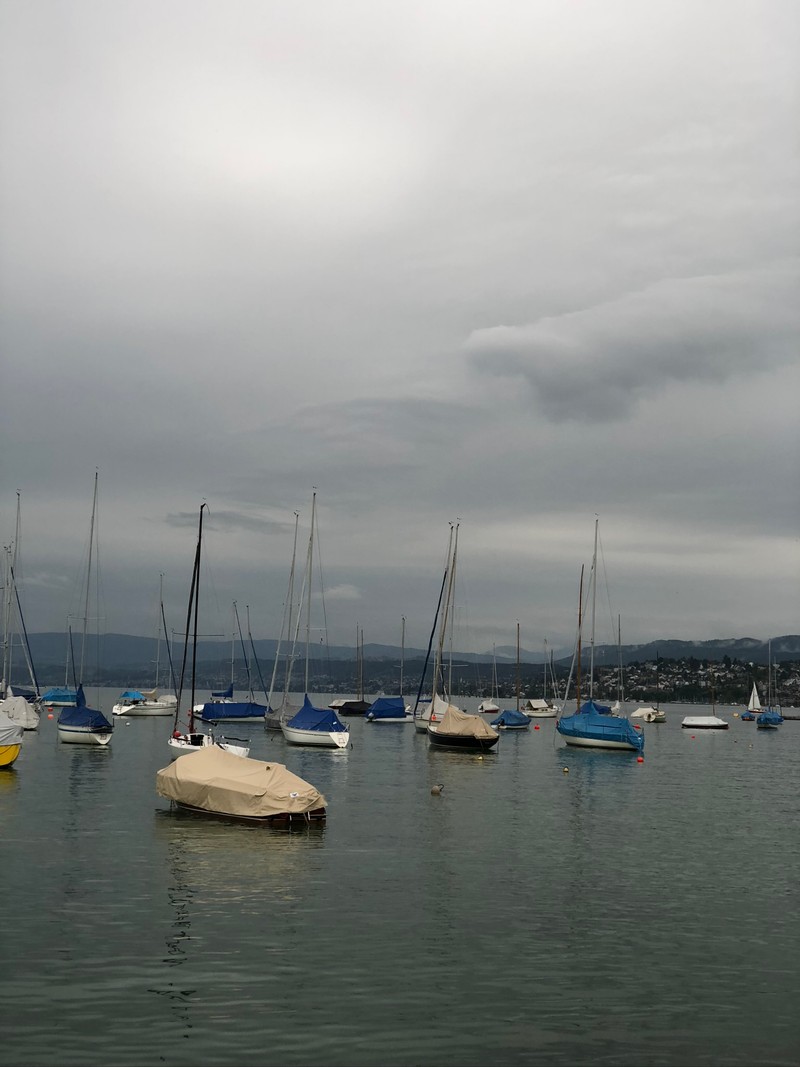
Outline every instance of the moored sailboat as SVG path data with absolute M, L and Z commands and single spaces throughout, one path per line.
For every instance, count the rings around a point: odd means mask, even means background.
M 437 690 L 440 685 L 444 691 L 445 686 L 442 671 L 442 657 L 445 635 L 452 623 L 452 607 L 455 583 L 459 524 L 455 525 L 452 554 L 448 561 L 446 594 L 433 673 L 432 712 L 427 725 L 427 736 L 431 747 L 454 749 L 465 751 L 487 752 L 496 747 L 500 734 L 478 715 L 466 713 L 451 703 L 447 691 L 440 699 Z M 444 713 L 439 717 L 438 699 L 445 706 Z
M 23 727 L 12 721 L 6 713 L 0 710 L 0 768 L 10 768 L 15 762 L 19 756 L 23 742 Z
M 597 545 L 598 523 L 596 518 L 592 568 L 590 577 L 592 592 L 592 604 L 589 699 L 581 705 L 580 682 L 582 612 L 582 571 L 577 636 L 577 711 L 571 715 L 559 715 L 556 721 L 556 730 L 564 739 L 567 745 L 574 747 L 584 747 L 642 752 L 644 745 L 644 734 L 635 728 L 626 717 L 612 715 L 611 707 L 595 702 L 593 693 L 594 677 L 594 649 L 597 573 Z
M 212 745 L 191 756 L 183 755 L 156 774 L 156 792 L 186 810 L 214 816 L 220 816 L 253 824 L 286 826 L 324 822 L 326 815 L 326 799 L 315 787 L 280 764 L 232 755 L 217 746 Z
M 187 613 L 183 657 L 172 733 L 168 740 L 170 755 L 174 759 L 181 755 L 195 753 L 206 746 L 217 745 L 236 757 L 247 757 L 249 753 L 249 742 L 243 739 L 224 737 L 198 731 L 195 727 L 195 689 L 201 552 L 202 541 L 203 511 L 208 505 L 204 502 L 201 506 L 199 515 L 198 534 Z M 180 703 L 182 696 L 190 631 L 192 635 L 191 694 L 188 714 L 188 729 L 184 731 L 179 730 Z
M 94 709 L 87 706 L 83 686 L 83 676 L 89 612 L 89 601 L 92 584 L 92 567 L 97 509 L 98 475 L 95 471 L 93 501 L 90 526 L 88 556 L 80 662 L 80 672 L 77 676 L 74 706 L 64 706 L 57 721 L 57 732 L 59 741 L 65 743 L 107 746 L 112 739 L 113 725 L 99 709 Z M 95 582 L 99 580 L 99 560 L 95 568 Z

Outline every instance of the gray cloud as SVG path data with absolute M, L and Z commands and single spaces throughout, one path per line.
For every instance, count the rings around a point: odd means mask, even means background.
M 724 383 L 734 377 L 749 377 L 795 361 L 800 330 L 800 305 L 796 299 L 800 281 L 799 260 L 723 276 L 666 279 L 638 292 L 590 308 L 518 327 L 498 326 L 474 331 L 465 346 L 476 366 L 491 374 L 520 379 L 528 385 L 544 418 L 595 421 L 628 420 L 632 406 L 646 395 L 656 395 L 675 383 Z

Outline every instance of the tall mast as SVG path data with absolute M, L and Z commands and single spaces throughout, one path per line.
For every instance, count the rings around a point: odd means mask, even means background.
M 595 624 L 597 575 L 596 571 L 597 565 L 597 544 L 598 520 L 596 517 L 595 524 L 594 545 L 592 569 L 591 575 L 592 587 L 592 607 L 590 649 L 590 678 L 589 699 L 593 701 L 594 671 Z
M 439 634 L 434 664 L 431 698 L 431 711 L 435 710 L 435 700 L 439 686 L 439 676 L 441 669 L 443 648 L 448 616 L 448 610 L 452 586 L 453 556 L 454 556 L 453 543 L 455 528 L 451 522 L 445 573 L 443 581 L 444 599 L 444 610 L 439 628 Z
M 199 519 L 199 525 L 195 567 L 196 573 L 194 587 L 194 609 L 193 632 L 192 675 L 190 714 L 190 732 L 193 728 L 194 720 L 196 669 L 198 622 L 199 608 L 199 595 L 203 513 L 206 503 L 201 504 Z
M 581 700 L 581 670 L 582 648 L 582 639 L 581 635 L 582 625 L 582 593 L 583 585 L 584 567 L 582 564 L 579 587 L 578 629 L 577 652 L 576 685 L 576 706 L 578 711 L 580 710 Z
M 520 624 L 517 620 L 516 629 L 516 709 L 518 713 L 520 710 Z
M 399 695 L 403 697 L 404 677 L 404 660 L 405 638 L 405 626 L 406 620 L 405 616 L 401 616 L 401 655 L 400 674 Z
M 272 675 L 268 697 L 268 706 L 272 709 L 272 700 L 275 686 L 282 641 L 284 636 L 284 625 L 287 639 L 291 636 L 292 605 L 298 533 L 299 513 L 295 511 L 295 523 L 293 549 L 288 588 L 286 601 L 284 605 L 284 610 L 281 631 L 276 649 Z M 291 659 L 284 668 L 284 705 L 288 693 L 291 670 Z
M 156 700 L 158 697 L 159 678 L 160 662 L 160 647 L 162 630 L 163 594 L 163 579 L 164 575 L 162 571 L 160 574 L 159 595 L 159 612 L 157 634 L 157 650 L 155 675 Z
M 97 469 L 95 473 L 92 512 L 90 523 L 89 546 L 83 625 L 79 679 L 79 683 L 82 684 L 84 675 L 85 649 L 88 623 L 93 551 L 94 532 L 96 513 L 98 478 Z
M 307 578 L 306 601 L 306 646 L 305 669 L 305 692 L 307 695 L 309 688 L 309 666 L 310 642 L 311 596 L 313 557 L 313 546 L 315 523 L 315 510 L 316 490 L 314 490 L 312 497 L 311 524 L 308 547 L 306 571 Z

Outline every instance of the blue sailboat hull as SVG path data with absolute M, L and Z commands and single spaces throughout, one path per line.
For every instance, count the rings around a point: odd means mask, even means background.
M 588 747 L 617 749 L 642 752 L 644 747 L 644 734 L 634 728 L 628 719 L 611 715 L 610 708 L 588 700 L 575 714 L 558 718 L 556 728 L 568 745 L 579 747 Z

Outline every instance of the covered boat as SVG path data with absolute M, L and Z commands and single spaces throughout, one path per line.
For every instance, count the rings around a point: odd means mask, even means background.
M 683 718 L 681 725 L 683 729 L 699 729 L 720 730 L 729 728 L 729 723 L 725 720 L 715 715 L 706 715 L 704 716 L 687 716 Z
M 515 709 L 507 709 L 490 722 L 490 726 L 502 729 L 528 729 L 530 726 L 530 720 L 529 716 L 522 712 Z
M 558 718 L 556 728 L 568 745 L 576 747 L 589 747 L 626 750 L 642 752 L 644 745 L 644 735 L 635 728 L 626 718 L 612 715 L 610 707 L 598 703 L 590 699 L 585 702 L 576 713 Z
M 349 727 L 340 720 L 334 710 L 318 708 L 312 705 L 307 694 L 305 694 L 304 703 L 296 715 L 286 722 L 281 721 L 281 730 L 286 740 L 292 744 L 318 747 L 339 748 L 347 748 L 350 738 Z
M 771 708 L 765 707 L 757 717 L 756 722 L 757 728 L 766 729 L 774 729 L 784 722 L 783 715 Z
M 106 745 L 112 740 L 113 726 L 101 711 L 87 707 L 83 687 L 79 685 L 76 694 L 76 705 L 72 707 L 64 707 L 57 721 L 57 730 L 59 741 L 67 743 Z
M 26 730 L 32 730 L 38 728 L 40 720 L 38 712 L 32 703 L 27 699 L 21 696 L 10 696 L 0 702 L 0 710 L 8 716 L 12 721 Z
M 208 702 L 194 709 L 204 722 L 215 724 L 227 722 L 249 722 L 255 720 L 263 722 L 270 711 L 268 707 L 252 701 L 226 701 Z
M 558 713 L 558 709 L 544 698 L 529 698 L 524 705 L 524 709 L 529 716 L 539 718 L 551 718 L 556 717 Z
M 478 716 L 464 712 L 452 704 L 448 704 L 441 720 L 429 722 L 427 731 L 430 744 L 437 747 L 457 748 L 461 750 L 480 751 L 488 751 L 496 745 L 499 739 L 499 733 L 489 724 Z
M 379 697 L 370 705 L 365 717 L 368 722 L 393 723 L 405 723 L 413 720 L 406 708 L 405 701 L 401 696 L 395 697 Z
M 51 687 L 42 695 L 42 703 L 51 706 L 74 706 L 76 702 L 76 690 L 66 687 Z
M 661 723 L 666 722 L 666 714 L 661 710 L 652 706 L 641 706 L 631 713 L 631 718 L 642 718 L 645 722 L 652 723 Z
M 0 710 L 0 768 L 11 767 L 20 754 L 23 737 L 23 727 L 11 720 L 4 712 Z
M 156 773 L 156 790 L 159 795 L 189 810 L 265 824 L 322 821 L 326 816 L 326 801 L 324 796 L 312 785 L 287 769 L 285 765 L 232 755 L 213 745 L 202 748 L 197 754 L 183 756 Z

